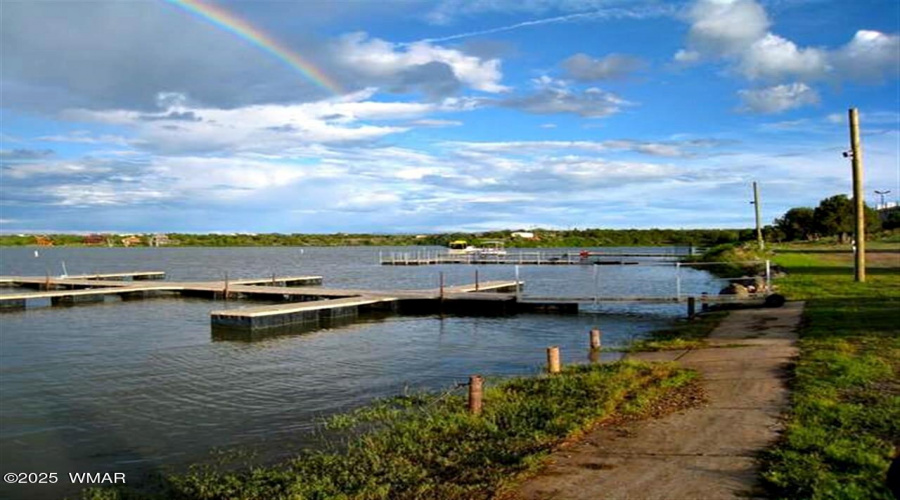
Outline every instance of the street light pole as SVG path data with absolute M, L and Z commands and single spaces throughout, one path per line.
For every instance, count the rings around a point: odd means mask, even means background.
M 880 196 L 880 204 L 879 206 L 883 209 L 887 208 L 885 202 L 884 196 L 892 191 L 888 190 L 883 191 L 875 190 L 874 192 L 878 195 Z

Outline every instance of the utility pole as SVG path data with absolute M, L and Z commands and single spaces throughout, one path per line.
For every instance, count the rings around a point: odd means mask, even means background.
M 756 235 L 759 249 L 764 251 L 765 247 L 762 230 L 760 216 L 760 210 L 759 195 L 758 184 L 755 180 L 752 184 L 753 186 L 753 201 L 750 203 L 754 205 L 755 213 Z
M 850 108 L 848 112 L 849 116 L 851 149 L 850 155 L 852 162 L 853 191 L 855 215 L 855 282 L 866 282 L 865 255 L 865 223 L 863 189 L 863 176 L 862 149 L 860 141 L 858 109 Z

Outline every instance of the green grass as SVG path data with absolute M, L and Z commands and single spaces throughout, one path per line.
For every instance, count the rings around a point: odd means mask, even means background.
M 765 454 L 763 478 L 770 495 L 776 498 L 854 499 L 892 499 L 892 495 L 884 485 L 885 472 L 896 447 L 900 445 L 900 292 L 900 271 L 892 258 L 873 261 L 866 283 L 854 283 L 849 254 L 835 255 L 820 247 L 813 253 L 798 253 L 794 245 L 789 253 L 780 253 L 775 261 L 789 272 L 777 285 L 790 300 L 806 300 L 804 322 L 800 334 L 800 357 L 795 370 L 791 407 L 783 439 Z
M 651 332 L 647 339 L 633 341 L 628 348 L 628 352 L 638 352 L 672 350 L 695 349 L 709 347 L 705 339 L 719 324 L 728 314 L 723 311 L 716 311 L 697 316 L 693 319 L 683 319 L 668 327 Z
M 164 498 L 169 499 L 437 499 L 471 500 L 492 498 L 519 474 L 534 469 L 543 457 L 562 443 L 609 416 L 642 414 L 664 397 L 694 384 L 695 373 L 670 364 L 652 364 L 624 361 L 610 364 L 569 366 L 559 375 L 509 379 L 485 388 L 483 416 L 469 415 L 463 395 L 420 395 L 383 400 L 363 409 L 329 420 L 329 428 L 342 430 L 350 439 L 339 449 L 308 452 L 280 464 L 235 471 L 197 467 L 188 473 L 161 478 L 154 491 L 115 489 L 94 489 L 85 491 L 82 498 L 95 500 Z

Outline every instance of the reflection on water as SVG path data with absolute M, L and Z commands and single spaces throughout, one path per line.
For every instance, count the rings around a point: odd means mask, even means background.
M 4 472 L 126 472 L 131 477 L 167 466 L 176 468 L 208 458 L 211 448 L 249 447 L 258 450 L 261 462 L 283 457 L 312 442 L 317 419 L 408 388 L 443 389 L 476 373 L 493 376 L 535 373 L 543 363 L 546 345 L 560 345 L 564 362 L 588 362 L 588 331 L 596 325 L 604 330 L 604 347 L 618 347 L 683 312 L 680 306 L 603 306 L 597 314 L 494 317 L 365 315 L 352 323 L 298 335 L 283 335 L 247 341 L 224 341 L 210 332 L 210 310 L 259 304 L 173 297 L 139 301 L 113 301 L 69 308 L 44 307 L 0 315 L 0 462 Z M 277 248 L 225 249 L 173 248 L 143 249 L 45 249 L 37 260 L 29 249 L 0 249 L 0 274 L 41 274 L 64 259 L 70 274 L 139 270 L 164 270 L 171 279 L 219 279 L 227 272 L 230 277 L 313 274 L 325 276 L 325 286 L 361 288 L 437 288 L 441 270 L 448 285 L 473 282 L 474 266 L 399 268 L 377 266 L 377 249 L 360 248 L 316 249 Z M 521 268 L 529 294 L 591 294 L 599 281 L 590 266 Z M 603 266 L 598 279 L 608 293 L 668 293 L 672 286 L 672 268 Z M 73 490 L 70 484 L 29 488 L 0 485 L 3 498 L 52 498 Z M 690 290 L 713 289 L 716 283 L 702 272 L 686 271 L 682 286 Z M 506 266 L 479 266 L 481 280 L 512 279 L 514 269 Z

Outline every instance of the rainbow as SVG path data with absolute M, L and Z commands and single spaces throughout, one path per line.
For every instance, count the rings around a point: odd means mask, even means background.
M 342 94 L 343 90 L 338 84 L 322 71 L 296 53 L 280 44 L 273 38 L 247 22 L 239 18 L 220 7 L 208 4 L 198 0 L 164 0 L 164 1 L 192 14 L 227 32 L 232 33 L 263 50 L 289 66 L 307 79 L 321 88 L 333 94 Z

